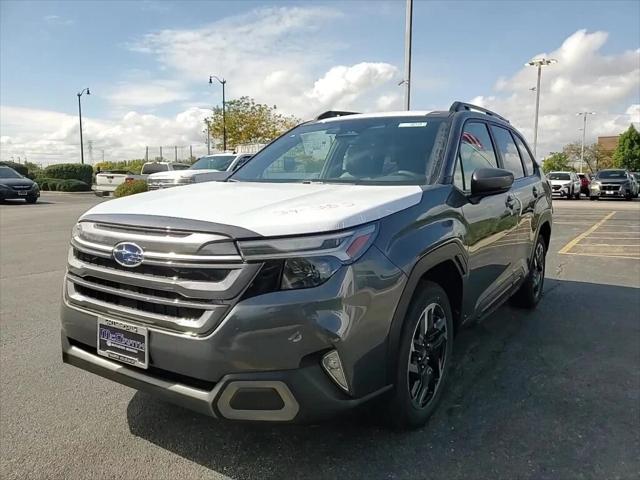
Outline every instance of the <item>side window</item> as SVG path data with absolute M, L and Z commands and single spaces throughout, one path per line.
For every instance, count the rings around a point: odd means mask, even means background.
M 474 171 L 479 168 L 497 168 L 497 162 L 496 157 L 488 130 L 486 124 L 478 122 L 470 122 L 466 123 L 461 137 L 454 180 L 454 184 L 463 190 L 469 190 L 471 183 L 471 177 Z
M 522 178 L 524 175 L 523 167 L 518 150 L 515 144 L 512 136 L 510 132 L 504 128 L 498 127 L 492 125 L 491 127 L 496 143 L 497 149 L 501 152 L 504 163 L 504 169 L 512 172 L 515 179 Z
M 524 143 L 517 135 L 513 135 L 522 159 L 525 169 L 525 174 L 528 176 L 533 174 L 535 170 L 535 164 L 533 159 Z

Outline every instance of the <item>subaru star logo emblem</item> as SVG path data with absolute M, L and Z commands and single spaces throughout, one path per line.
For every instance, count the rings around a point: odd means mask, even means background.
M 127 267 L 134 267 L 138 266 L 143 262 L 144 256 L 143 249 L 135 243 L 125 242 L 116 244 L 112 252 L 113 257 L 118 264 Z

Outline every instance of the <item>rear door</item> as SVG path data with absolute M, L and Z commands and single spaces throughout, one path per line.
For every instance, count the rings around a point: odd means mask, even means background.
M 467 225 L 467 231 L 465 242 L 468 251 L 469 265 L 469 288 L 465 294 L 464 311 L 480 313 L 490 308 L 512 285 L 514 254 L 513 250 L 514 240 L 512 232 L 517 227 L 517 217 L 508 201 L 508 192 L 484 197 L 473 203 L 469 202 L 463 205 L 462 212 Z M 458 149 L 457 162 L 453 183 L 468 196 L 470 192 L 470 185 L 473 172 L 479 168 L 495 168 L 499 166 L 497 154 L 486 123 L 474 120 L 465 122 Z
M 540 214 L 548 208 L 545 192 L 545 180 L 529 149 L 524 141 L 516 132 L 512 132 L 524 166 L 526 179 L 521 182 L 522 188 L 520 194 L 524 200 L 523 209 L 523 216 L 522 220 L 526 228 L 523 232 L 526 232 L 525 238 L 527 258 L 531 258 L 535 244 Z

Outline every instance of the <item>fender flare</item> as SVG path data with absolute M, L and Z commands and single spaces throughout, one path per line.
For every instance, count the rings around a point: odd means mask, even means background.
M 424 274 L 441 263 L 451 260 L 457 268 L 462 279 L 463 291 L 468 271 L 466 250 L 459 239 L 453 239 L 428 251 L 416 262 L 411 271 L 394 313 L 387 338 L 387 381 L 393 384 L 400 339 L 406 314 L 417 287 Z

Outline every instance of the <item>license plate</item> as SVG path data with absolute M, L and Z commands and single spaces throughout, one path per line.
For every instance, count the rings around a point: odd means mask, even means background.
M 26 191 L 19 191 L 17 192 L 18 196 L 27 196 L 28 192 Z
M 98 354 L 114 360 L 144 369 L 148 369 L 148 329 L 143 327 L 105 318 L 98 318 L 97 323 L 97 350 Z
M 606 191 L 606 194 L 611 195 L 613 195 L 617 192 L 611 191 Z

